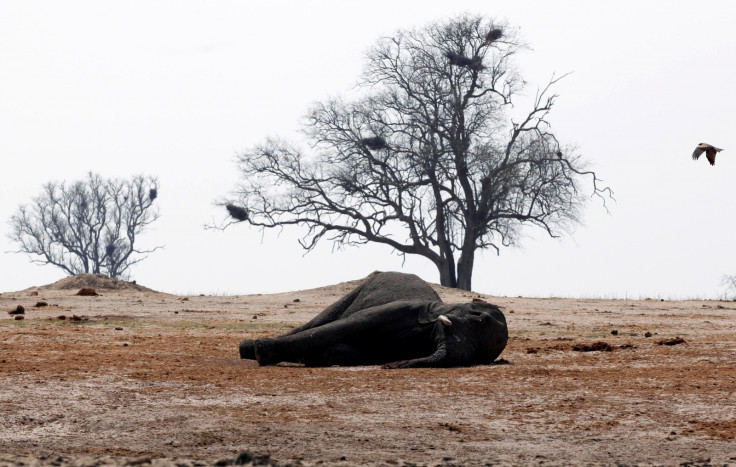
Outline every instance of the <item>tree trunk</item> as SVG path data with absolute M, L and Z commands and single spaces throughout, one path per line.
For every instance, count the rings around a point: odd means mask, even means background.
M 457 281 L 455 273 L 454 266 L 453 262 L 447 261 L 436 263 L 440 276 L 440 284 L 446 287 L 457 288 Z
M 471 247 L 464 247 L 457 265 L 457 288 L 469 291 L 471 290 L 474 261 L 475 248 Z

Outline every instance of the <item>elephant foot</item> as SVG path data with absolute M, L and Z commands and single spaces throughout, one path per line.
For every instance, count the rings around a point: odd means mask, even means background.
M 270 342 L 269 343 L 270 339 L 259 339 L 254 342 L 254 348 L 255 358 L 259 365 L 263 366 L 270 365 L 275 365 L 281 361 L 276 355 Z
M 255 352 L 255 340 L 245 339 L 239 344 L 239 353 L 241 359 L 249 359 L 254 360 L 256 359 Z

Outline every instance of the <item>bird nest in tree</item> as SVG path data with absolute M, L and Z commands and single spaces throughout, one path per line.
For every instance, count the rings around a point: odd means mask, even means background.
M 489 31 L 486 36 L 486 40 L 488 44 L 489 44 L 499 39 L 503 36 L 503 31 L 500 29 L 494 28 Z
M 231 204 L 226 204 L 226 208 L 230 216 L 239 221 L 246 221 L 248 218 L 248 211 L 244 208 Z
M 484 68 L 481 57 L 477 56 L 470 58 L 464 56 L 464 55 L 453 52 L 447 52 L 445 55 L 448 59 L 451 65 L 478 71 Z
M 386 141 L 382 137 L 378 136 L 373 136 L 375 137 L 363 138 L 360 142 L 367 148 L 371 150 L 387 149 L 388 145 Z

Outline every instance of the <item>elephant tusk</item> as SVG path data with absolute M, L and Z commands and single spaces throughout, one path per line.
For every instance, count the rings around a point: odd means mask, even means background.
M 443 325 L 448 326 L 452 326 L 452 323 L 448 317 L 444 315 L 439 315 L 438 317 L 438 321 L 440 321 Z

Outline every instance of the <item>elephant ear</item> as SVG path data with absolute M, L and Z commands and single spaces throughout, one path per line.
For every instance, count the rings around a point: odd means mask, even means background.
M 427 304 L 421 308 L 418 312 L 418 322 L 421 324 L 425 324 L 437 322 L 441 316 L 445 317 L 436 308 L 431 306 L 431 304 Z

